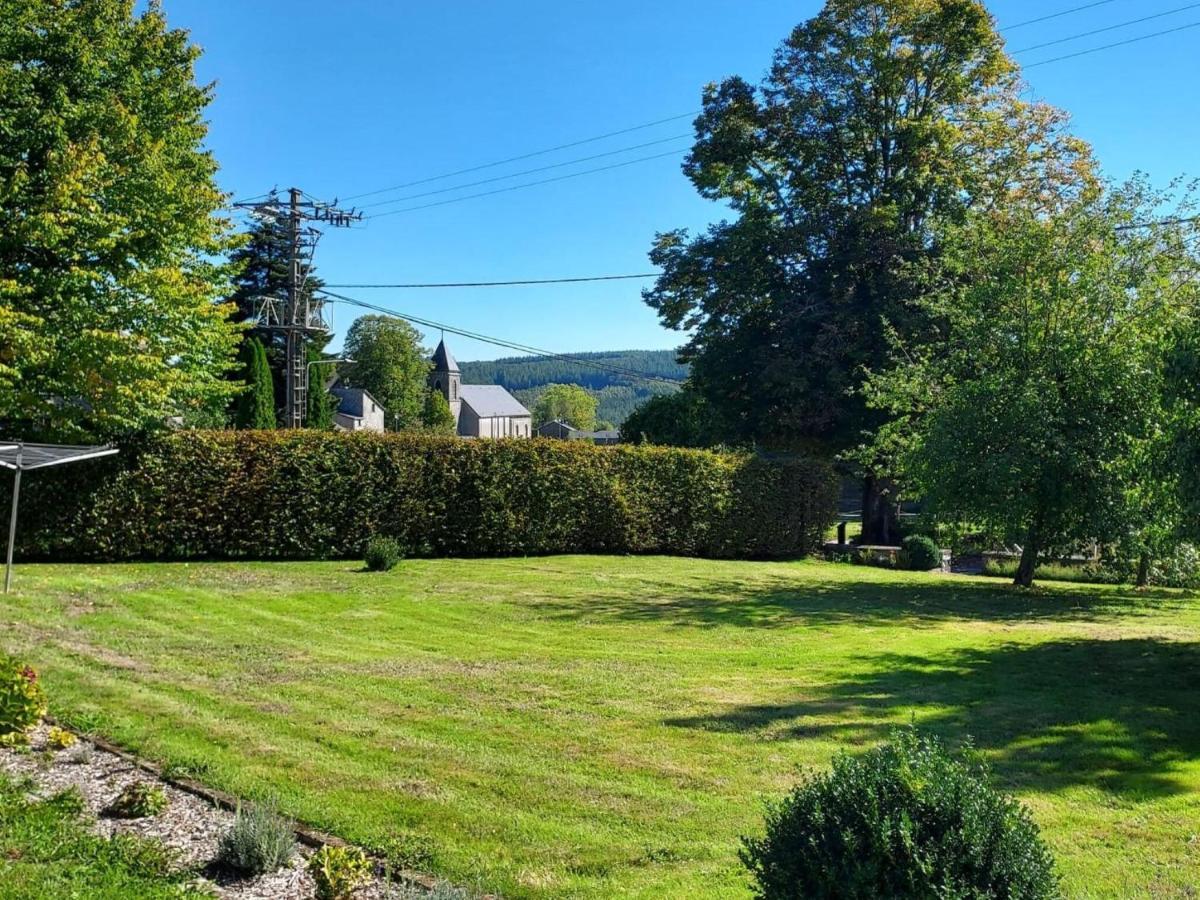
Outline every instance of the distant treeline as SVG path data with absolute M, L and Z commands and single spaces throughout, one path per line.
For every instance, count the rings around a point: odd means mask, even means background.
M 554 357 L 520 357 L 461 363 L 464 383 L 504 385 L 527 406 L 531 406 L 547 384 L 576 384 L 586 388 L 599 399 L 598 419 L 619 426 L 634 409 L 651 396 L 674 391 L 688 376 L 687 366 L 677 363 L 674 350 L 631 350 L 621 351 L 574 353 L 571 360 Z M 597 363 L 645 376 L 667 379 L 659 382 L 644 380 L 586 364 Z

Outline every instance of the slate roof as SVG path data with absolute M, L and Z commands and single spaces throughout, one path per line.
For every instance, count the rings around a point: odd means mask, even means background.
M 459 396 L 462 402 L 470 407 L 479 418 L 499 417 L 512 417 L 531 416 L 530 411 L 526 408 L 502 386 L 496 385 L 463 385 L 459 389 Z
M 364 389 L 337 387 L 331 389 L 332 393 L 339 398 L 338 412 L 345 415 L 356 418 L 364 418 L 364 397 L 370 397 L 378 407 L 378 402 Z
M 432 358 L 435 371 L 443 371 L 455 373 L 460 372 L 459 366 L 451 353 L 446 346 L 444 340 L 441 340 L 438 345 Z
M 539 436 L 551 436 L 566 439 L 577 433 L 579 431 L 561 420 L 552 420 L 554 421 L 543 423 L 537 430 Z

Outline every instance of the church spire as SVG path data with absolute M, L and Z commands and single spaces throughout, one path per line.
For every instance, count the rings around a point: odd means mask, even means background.
M 432 359 L 435 372 L 452 373 L 459 373 L 460 370 L 456 361 L 446 346 L 444 339 L 439 342 Z

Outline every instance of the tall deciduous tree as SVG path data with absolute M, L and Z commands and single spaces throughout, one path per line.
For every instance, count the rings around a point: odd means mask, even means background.
M 395 431 L 421 428 L 427 388 L 427 381 L 431 366 L 427 351 L 421 347 L 419 332 L 404 320 L 380 315 L 365 315 L 356 320 L 348 331 L 344 343 L 344 353 L 356 361 L 343 367 L 343 377 L 347 383 L 369 391 L 385 408 L 387 429 Z
M 244 376 L 248 386 L 245 392 L 239 397 L 236 418 L 238 427 L 252 429 L 273 429 L 276 425 L 276 410 L 273 380 L 263 345 L 254 337 L 243 343 L 242 355 L 244 366 Z
M 537 398 L 532 412 L 535 427 L 552 421 L 561 421 L 575 428 L 588 431 L 595 430 L 598 400 L 583 387 L 571 384 L 551 384 L 546 387 Z
M 719 413 L 731 439 L 785 448 L 814 445 L 845 452 L 887 420 L 881 412 L 866 407 L 858 391 L 863 371 L 887 361 L 889 328 L 917 341 L 932 330 L 926 311 L 911 302 L 923 292 L 924 261 L 938 252 L 929 223 L 1032 193 L 1054 193 L 1091 177 L 1087 148 L 1061 133 L 1063 117 L 1054 110 L 1020 101 L 1017 74 L 983 4 L 977 0 L 830 0 L 816 17 L 796 28 L 776 53 L 766 79 L 757 88 L 736 76 L 705 89 L 693 147 L 683 169 L 702 196 L 728 204 L 735 216 L 694 237 L 682 229 L 658 235 L 650 256 L 665 272 L 644 296 L 666 326 L 691 332 L 680 358 L 691 363 L 691 382 Z M 893 541 L 896 500 L 885 471 L 865 470 L 863 538 L 872 542 Z
M 639 406 L 627 419 L 621 428 L 622 441 L 630 443 L 647 443 L 686 447 L 708 447 L 719 442 L 722 431 L 711 407 L 701 395 L 688 386 L 675 393 L 652 397 Z
M 1154 464 L 1169 428 L 1167 361 L 1173 335 L 1200 307 L 1200 266 L 1177 227 L 1128 227 L 1152 219 L 1156 206 L 1136 185 L 1104 197 L 1097 192 L 1054 213 L 1017 206 L 971 216 L 942 235 L 945 257 L 940 287 L 922 303 L 946 328 L 937 347 L 909 348 L 897 337 L 894 367 L 870 377 L 868 394 L 896 417 L 877 436 L 885 451 L 927 500 L 934 516 L 973 524 L 1023 548 L 1016 583 L 1031 585 L 1040 553 L 1067 550 L 1084 541 L 1141 542 L 1141 553 L 1151 551 L 1165 511 L 1145 482 L 1159 476 Z
M 1180 531 L 1193 542 L 1200 543 L 1200 313 L 1181 325 L 1176 336 L 1168 370 L 1168 398 L 1172 419 L 1167 469 L 1172 473 L 1171 484 L 1176 487 L 1174 496 L 1179 505 Z
M 238 387 L 224 376 L 235 364 L 239 330 L 220 299 L 228 294 L 228 269 L 218 261 L 232 248 L 230 225 L 219 213 L 224 200 L 215 183 L 216 162 L 203 146 L 211 88 L 195 84 L 194 64 L 200 52 L 182 31 L 169 29 L 158 2 L 135 16 L 133 0 L 28 0 L 0 4 L 0 311 L 0 375 L 8 384 L 0 393 L 0 416 L 11 433 L 67 439 L 102 439 L 161 424 L 171 415 L 201 421 L 223 411 Z

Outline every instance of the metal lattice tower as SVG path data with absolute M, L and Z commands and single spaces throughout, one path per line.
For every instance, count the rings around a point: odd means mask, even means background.
M 348 227 L 363 217 L 361 213 L 339 209 L 337 205 L 309 199 L 299 188 L 290 188 L 285 202 L 273 190 L 264 201 L 235 204 L 286 237 L 288 252 L 288 272 L 286 297 L 265 296 L 258 299 L 256 319 L 260 328 L 285 335 L 285 427 L 302 428 L 307 404 L 307 371 L 306 346 L 309 334 L 329 332 L 329 328 L 324 318 L 322 300 L 311 295 L 305 288 L 321 231 L 310 223 L 327 223 L 336 227 Z

